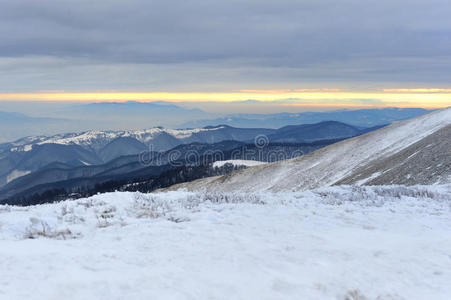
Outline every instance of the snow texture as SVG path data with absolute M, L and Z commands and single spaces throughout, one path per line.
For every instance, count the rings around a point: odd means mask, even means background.
M 398 186 L 361 187 L 355 186 L 332 187 L 302 192 L 243 194 L 173 192 L 153 194 L 127 193 L 110 193 L 83 199 L 30 207 L 0 206 L 0 257 L 0 299 L 250 299 L 451 299 L 451 185 L 406 187 Z

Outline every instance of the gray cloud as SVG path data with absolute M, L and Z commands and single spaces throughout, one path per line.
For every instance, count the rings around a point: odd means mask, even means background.
M 416 84 L 447 84 L 451 63 L 449 0 L 413 0 L 408 3 L 400 0 L 362 1 L 356 0 L 334 1 L 282 1 L 252 0 L 206 1 L 202 0 L 180 1 L 143 1 L 28 0 L 14 1 L 0 0 L 0 79 L 3 84 L 1 90 L 82 89 L 195 89 L 193 90 L 237 87 L 286 86 L 318 85 L 347 86 L 354 81 L 365 87 L 364 82 Z

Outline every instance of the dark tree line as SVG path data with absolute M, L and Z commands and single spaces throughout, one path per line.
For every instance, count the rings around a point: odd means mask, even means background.
M 168 170 L 161 173 L 160 175 L 151 177 L 136 178 L 129 180 L 111 180 L 101 183 L 95 184 L 94 188 L 82 187 L 63 189 L 65 188 L 51 189 L 41 193 L 36 193 L 30 196 L 19 196 L 8 199 L 7 203 L 24 206 L 56 202 L 68 199 L 73 199 L 89 197 L 99 193 L 105 193 L 119 191 L 139 192 L 148 193 L 161 188 L 166 188 L 176 184 L 193 181 L 202 178 L 227 174 L 242 167 L 233 166 L 232 164 L 226 164 L 219 168 L 214 168 L 209 164 L 191 165 L 186 165 Z

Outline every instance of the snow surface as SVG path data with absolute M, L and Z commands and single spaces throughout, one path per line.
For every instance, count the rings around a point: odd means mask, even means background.
M 262 165 L 266 163 L 264 162 L 257 161 L 251 160 L 227 160 L 223 161 L 216 161 L 213 163 L 213 167 L 222 167 L 227 164 L 231 164 L 234 166 L 244 166 L 249 167 L 253 166 Z
M 392 187 L 332 187 L 305 192 L 242 194 L 191 193 L 182 191 L 156 194 L 114 193 L 99 195 L 90 198 L 30 207 L 0 206 L 0 291 L 0 299 L 296 299 L 451 299 L 451 185 L 438 186 Z

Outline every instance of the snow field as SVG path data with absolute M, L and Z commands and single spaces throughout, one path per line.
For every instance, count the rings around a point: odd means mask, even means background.
M 0 282 L 0 299 L 303 299 L 450 299 L 451 292 L 451 185 L 438 186 L 392 187 L 333 187 L 303 192 L 285 193 L 235 194 L 193 193 L 181 191 L 156 194 L 114 193 L 99 195 L 90 198 L 30 207 L 0 206 Z

